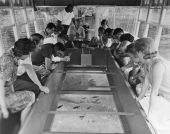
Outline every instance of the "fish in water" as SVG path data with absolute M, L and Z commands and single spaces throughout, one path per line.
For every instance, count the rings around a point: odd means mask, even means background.
M 58 109 L 64 106 L 62 105 L 60 105 L 56 108 Z
M 76 106 L 74 107 L 73 108 L 73 109 L 77 109 L 81 106 Z

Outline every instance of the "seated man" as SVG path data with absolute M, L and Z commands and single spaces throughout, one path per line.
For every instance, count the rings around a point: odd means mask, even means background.
M 60 56 L 56 56 L 59 51 L 64 51 L 65 49 L 64 50 L 64 45 L 61 43 L 56 43 L 55 45 L 51 44 L 44 44 L 40 50 L 32 53 L 31 57 L 33 65 L 40 66 L 44 64 L 45 64 L 45 68 L 49 70 L 53 69 L 51 67 L 51 65 L 52 61 L 57 62 L 66 61 L 66 62 L 70 61 L 70 57 L 68 56 L 61 57 L 61 54 Z
M 43 35 L 44 39 L 44 43 L 42 44 L 53 43 L 51 44 L 56 44 L 57 42 L 57 36 L 54 35 L 56 34 L 54 34 L 57 28 L 56 27 L 54 23 L 48 23 L 44 31 L 43 31 L 39 34 Z
M 70 27 L 68 35 L 70 41 L 73 41 L 76 47 L 81 47 L 82 42 L 85 38 L 85 31 L 83 27 L 82 28 L 83 23 L 82 25 L 82 20 L 78 19 L 76 20 L 75 21 L 75 26 L 74 24 Z
M 120 67 L 124 66 L 125 65 L 129 62 L 130 59 L 127 57 L 130 57 L 126 55 L 125 51 L 128 45 L 130 45 L 134 40 L 134 38 L 131 34 L 127 33 L 128 34 L 123 34 L 120 38 L 121 43 L 120 44 L 118 48 L 113 52 L 115 59 L 118 63 Z
M 110 49 L 112 53 L 118 48 L 121 42 L 120 39 L 121 35 L 125 34 L 124 33 L 123 29 L 119 28 L 116 28 L 113 33 L 113 41 L 112 45 Z
M 93 37 L 90 42 L 89 45 L 91 47 L 103 48 L 104 46 L 103 41 L 103 37 L 105 30 L 103 27 L 99 27 L 98 32 L 98 37 Z

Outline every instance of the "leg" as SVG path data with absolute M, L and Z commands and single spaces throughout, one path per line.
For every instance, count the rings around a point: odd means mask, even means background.
M 14 83 L 14 90 L 17 91 L 25 91 L 25 90 L 34 92 L 36 97 L 39 95 L 40 91 L 39 87 L 35 84 L 31 82 L 19 79 L 17 79 Z
M 6 97 L 6 102 L 8 109 L 12 112 L 10 113 L 15 113 L 19 111 L 22 111 L 21 116 L 21 123 L 23 123 L 25 119 L 28 114 L 28 112 L 29 112 L 32 105 L 35 101 L 35 96 L 33 92 L 27 91 L 18 91 L 20 92 L 16 92 L 11 94 Z

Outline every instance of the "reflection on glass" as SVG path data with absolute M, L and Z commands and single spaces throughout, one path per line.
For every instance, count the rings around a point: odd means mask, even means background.
M 101 112 L 110 112 L 117 111 L 115 103 L 112 95 L 100 95 L 96 94 L 92 95 L 74 94 L 63 94 L 65 95 L 61 95 L 60 98 L 59 102 L 57 106 L 57 111 L 84 111 Z
M 88 87 L 104 86 L 109 86 L 108 80 L 107 79 L 106 74 L 98 74 L 82 73 L 68 73 L 66 76 L 65 81 L 64 79 L 63 89 L 66 90 L 89 90 Z
M 12 25 L 13 23 L 11 18 L 10 9 L 6 8 L 7 9 L 0 9 L 0 28 L 4 28 L 3 27 Z
M 67 132 L 92 133 L 122 133 L 124 132 L 119 116 L 112 114 L 105 115 L 99 114 L 87 114 L 83 113 L 81 114 L 56 114 L 53 121 L 51 128 L 51 131 L 54 132 Z
M 159 51 L 160 55 L 169 60 L 170 60 L 170 28 L 164 28 L 163 27 L 162 34 L 160 42 Z

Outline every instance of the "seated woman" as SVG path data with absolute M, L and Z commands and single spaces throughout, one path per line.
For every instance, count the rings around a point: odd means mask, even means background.
M 41 49 L 35 52 L 33 52 L 31 56 L 33 65 L 39 66 L 43 66 L 41 65 L 45 64 L 45 68 L 49 70 L 53 69 L 51 67 L 51 65 L 52 61 L 57 62 L 65 61 L 66 62 L 70 61 L 70 57 L 69 56 L 65 56 L 61 57 L 62 56 L 57 56 L 57 53 L 60 51 L 65 51 L 64 45 L 63 44 L 58 42 L 59 43 L 54 44 L 56 45 L 50 44 L 44 44 L 41 48 Z
M 32 64 L 31 57 L 31 52 L 30 54 L 27 58 L 23 60 L 19 60 L 18 63 L 19 63 L 17 73 L 17 79 L 14 83 L 15 92 L 16 91 L 24 91 L 22 90 L 33 91 L 35 93 L 36 97 L 39 95 L 40 91 L 47 93 L 49 92 L 49 89 L 41 84 L 41 78 L 38 79 L 37 74 L 36 74 Z M 36 33 L 31 36 L 31 39 L 34 43 L 32 47 L 32 51 L 36 51 L 36 49 L 40 49 L 38 48 L 42 45 L 43 39 L 44 39 L 42 35 Z
M 146 69 L 145 70 L 145 78 L 141 93 L 137 99 L 140 102 L 144 109 L 147 115 L 148 120 L 149 120 L 156 131 L 157 134 L 168 134 L 170 131 L 170 127 L 169 129 L 170 123 L 170 73 L 170 62 L 159 55 L 159 54 L 153 40 L 150 38 L 142 38 L 135 41 L 136 57 L 138 57 L 140 62 L 144 64 Z M 151 92 L 149 96 L 145 96 L 147 91 L 150 86 Z
M 9 110 L 11 113 L 15 113 L 19 111 L 22 111 L 21 118 L 21 122 L 23 122 L 30 109 L 31 105 L 34 103 L 35 99 L 35 95 L 33 92 L 29 91 L 15 91 L 13 84 L 15 82 L 17 73 L 18 64 L 18 60 L 21 59 L 23 60 L 27 58 L 32 50 L 32 46 L 33 42 L 26 38 L 22 39 L 19 39 L 19 40 L 15 42 L 14 47 L 5 53 L 0 57 L 0 103 L 1 111 L 3 115 L 4 118 L 8 118 L 9 114 Z

